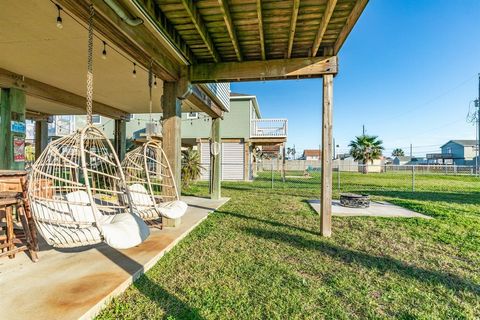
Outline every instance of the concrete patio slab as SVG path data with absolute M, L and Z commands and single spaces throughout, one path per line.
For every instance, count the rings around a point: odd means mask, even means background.
M 175 228 L 151 229 L 151 235 L 146 241 L 137 247 L 122 251 L 116 250 L 104 244 L 71 250 L 58 250 L 50 248 L 45 248 L 39 252 L 39 262 L 34 263 L 24 254 L 18 254 L 16 259 L 0 258 L 0 291 L 3 295 L 0 301 L 1 319 L 89 319 L 95 316 L 110 299 L 124 291 L 133 281 L 150 268 L 169 250 L 182 239 L 213 211 L 226 203 L 230 199 L 224 198 L 217 201 L 204 198 L 188 197 L 182 197 L 190 205 L 187 213 L 183 216 L 181 225 Z
M 341 216 L 345 217 L 354 216 L 385 217 L 397 217 L 420 218 L 431 219 L 431 217 L 397 206 L 387 202 L 377 201 L 371 201 L 369 208 L 350 208 L 341 206 L 339 200 L 332 200 L 332 216 Z M 313 209 L 318 213 L 320 213 L 320 200 L 308 200 L 308 202 Z

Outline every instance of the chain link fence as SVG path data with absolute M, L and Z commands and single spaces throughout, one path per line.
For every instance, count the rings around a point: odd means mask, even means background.
M 334 192 L 353 192 L 373 194 L 393 195 L 397 192 L 444 192 L 467 193 L 480 192 L 480 179 L 478 170 L 473 166 L 441 165 L 376 165 L 338 164 L 334 163 L 332 175 L 333 181 L 332 185 Z M 305 189 L 305 193 L 319 192 L 321 184 L 321 161 L 286 161 L 285 165 L 281 161 L 271 160 L 259 164 L 254 173 L 254 182 L 257 186 L 273 189 L 293 190 L 291 192 L 297 194 Z

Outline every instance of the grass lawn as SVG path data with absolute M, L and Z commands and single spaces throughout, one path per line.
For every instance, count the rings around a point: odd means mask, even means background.
M 333 217 L 333 236 L 328 239 L 319 236 L 319 218 L 304 200 L 318 197 L 318 178 L 282 184 L 275 179 L 275 188 L 270 190 L 271 176 L 267 175 L 253 183 L 223 183 L 223 195 L 232 198 L 229 202 L 214 213 L 162 259 L 123 294 L 117 298 L 99 315 L 98 319 L 139 319 L 156 318 L 179 319 L 320 319 L 383 318 L 420 319 L 480 319 L 480 180 L 472 177 L 457 177 L 423 176 L 416 181 L 416 192 L 412 193 L 408 174 L 365 174 L 343 174 L 342 191 L 368 192 L 378 199 L 386 200 L 434 217 L 430 220 L 399 218 Z M 198 184 L 184 192 L 193 195 L 206 195 L 208 191 L 205 184 Z

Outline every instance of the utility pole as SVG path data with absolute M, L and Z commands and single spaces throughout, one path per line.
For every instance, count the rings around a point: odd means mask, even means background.
M 477 113 L 476 116 L 475 122 L 476 130 L 476 149 L 475 156 L 476 154 L 475 161 L 475 176 L 480 176 L 479 170 L 480 152 L 480 77 L 479 80 L 479 99 L 475 100 L 474 102 L 477 109 L 475 112 Z
M 477 113 L 477 140 L 476 161 L 476 171 L 478 176 L 480 176 L 479 168 L 480 154 L 480 72 L 478 75 L 479 79 L 478 86 L 478 97 L 476 101 Z
M 365 135 L 365 125 L 362 125 L 362 135 Z
M 410 144 L 410 156 L 411 160 L 413 157 L 413 146 L 414 145 Z

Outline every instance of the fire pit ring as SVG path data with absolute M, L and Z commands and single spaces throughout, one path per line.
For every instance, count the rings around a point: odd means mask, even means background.
M 341 193 L 340 196 L 340 205 L 345 207 L 354 208 L 368 208 L 370 205 L 370 199 L 369 195 L 363 194 L 345 193 Z

